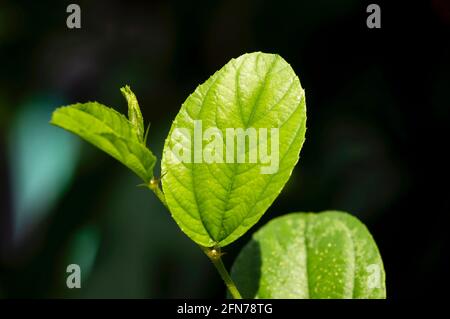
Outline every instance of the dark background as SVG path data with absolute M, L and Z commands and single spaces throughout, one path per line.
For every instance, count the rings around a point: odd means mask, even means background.
M 138 97 L 146 121 L 152 123 L 149 138 L 150 147 L 159 155 L 172 120 L 186 96 L 229 60 L 246 52 L 259 51 L 278 53 L 292 65 L 306 91 L 308 119 L 307 137 L 299 162 L 283 192 L 257 225 L 242 238 L 226 248 L 225 262 L 228 267 L 254 231 L 273 217 L 295 211 L 345 210 L 360 218 L 369 228 L 379 247 L 385 265 L 388 298 L 435 297 L 449 282 L 449 231 L 445 218 L 450 210 L 448 179 L 448 143 L 450 52 L 450 1 L 440 0 L 415 2 L 399 1 L 373 1 L 381 6 L 381 29 L 367 29 L 366 24 L 368 2 L 354 0 L 338 1 L 167 1 L 76 1 L 81 7 L 83 28 L 70 30 L 66 26 L 66 7 L 70 1 L 10 1 L 0 1 L 0 298 L 19 297 L 122 297 L 126 298 L 175 297 L 224 297 L 225 289 L 213 267 L 189 239 L 183 235 L 167 212 L 148 190 L 135 187 L 139 180 L 119 163 L 76 137 L 48 124 L 52 110 L 60 105 L 95 100 L 126 113 L 126 104 L 118 89 L 129 83 Z M 65 285 L 66 265 L 77 262 L 82 268 L 82 289 L 68 290 Z

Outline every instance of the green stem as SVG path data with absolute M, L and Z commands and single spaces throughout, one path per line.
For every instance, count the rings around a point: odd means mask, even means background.
M 230 293 L 234 299 L 243 299 L 235 284 L 224 265 L 221 257 L 223 254 L 221 253 L 219 248 L 215 248 L 203 247 L 199 246 L 208 257 L 211 261 L 219 273 Z
M 211 261 L 217 270 L 224 282 L 233 298 L 236 299 L 242 299 L 241 295 L 232 279 L 231 278 L 223 263 L 221 256 L 224 254 L 220 252 L 220 248 L 212 247 L 205 247 L 198 245 L 200 249 L 204 252 Z M 158 198 L 165 207 L 169 210 L 164 194 L 160 188 L 158 179 L 153 179 L 149 182 L 148 187 Z
M 153 192 L 158 198 L 164 206 L 168 209 L 168 206 L 166 201 L 165 196 L 160 187 L 159 186 L 159 185 L 154 186 L 153 179 L 152 180 L 149 185 L 150 190 L 154 191 Z

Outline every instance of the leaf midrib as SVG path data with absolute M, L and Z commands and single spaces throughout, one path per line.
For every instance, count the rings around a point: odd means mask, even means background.
M 268 80 L 274 67 L 279 59 L 277 55 L 272 58 L 271 64 L 264 77 L 264 79 L 258 90 L 258 93 L 253 103 L 251 110 L 251 114 L 245 124 L 242 109 L 239 91 L 239 80 L 241 67 L 248 60 L 248 56 L 242 61 L 236 70 L 235 81 L 236 102 L 240 111 L 241 120 L 244 125 L 244 129 L 248 129 L 259 103 L 262 93 L 266 88 Z M 240 165 L 235 164 L 233 167 L 232 177 L 226 194 L 225 207 L 221 215 L 221 225 L 218 232 L 219 234 L 223 233 L 224 227 L 223 228 L 225 217 L 226 212 L 230 209 L 229 205 L 229 201 L 236 177 L 241 174 L 235 172 L 239 170 Z M 295 80 L 293 76 L 293 80 L 283 96 L 273 105 L 277 105 L 282 102 L 290 90 Z M 229 235 L 218 240 L 219 243 L 230 237 L 239 226 L 238 224 L 230 233 Z M 273 174 L 266 184 L 262 193 L 265 192 L 273 177 Z M 242 219 L 243 222 L 250 214 L 248 213 L 254 210 L 250 208 Z M 292 115 L 297 111 L 298 106 L 302 101 L 301 99 L 299 103 L 285 123 L 289 120 Z M 285 155 L 288 153 L 293 143 L 291 143 Z M 258 53 L 257 60 L 260 58 L 261 54 Z M 293 141 L 298 137 L 298 131 L 297 134 Z M 216 115 L 217 113 L 217 109 L 218 105 L 216 105 Z M 265 112 L 265 116 L 270 112 Z M 257 201 L 259 202 L 260 194 Z M 257 63 L 255 63 L 255 67 L 257 67 Z M 204 99 L 206 101 L 206 94 Z M 281 163 L 283 159 L 279 162 Z M 217 120 L 216 125 L 217 127 Z
M 283 156 L 280 161 L 280 167 L 287 155 L 291 149 L 295 141 L 298 137 L 302 130 L 302 124 L 304 123 L 301 123 L 297 131 L 296 135 L 292 140 L 284 155 Z M 275 175 L 276 174 L 272 174 L 266 184 L 264 188 L 259 194 L 255 203 L 259 202 L 260 198 L 264 195 L 265 191 L 266 191 Z M 247 219 L 248 216 L 251 216 L 251 214 L 254 210 L 257 205 L 255 204 L 251 209 L 247 211 L 247 213 L 243 219 L 243 220 Z M 291 115 L 286 121 L 283 125 L 296 113 L 299 107 L 303 101 L 303 99 L 301 99 L 296 108 L 292 113 Z M 229 238 L 239 227 L 239 224 L 228 236 L 220 240 L 220 242 L 222 242 Z M 280 128 L 282 127 L 281 125 Z

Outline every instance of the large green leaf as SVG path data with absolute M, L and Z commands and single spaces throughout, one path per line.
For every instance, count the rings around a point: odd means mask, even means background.
M 155 157 L 149 149 L 145 146 L 140 128 L 144 126 L 135 118 L 137 124 L 132 124 L 125 116 L 110 108 L 95 102 L 90 102 L 82 104 L 75 104 L 59 108 L 54 111 L 50 123 L 63 128 L 81 137 L 110 155 L 122 163 L 130 169 L 146 183 L 150 181 L 153 176 L 153 169 L 156 161 Z M 133 112 L 136 112 L 137 102 L 135 99 L 131 99 L 134 108 Z
M 233 265 L 231 275 L 243 296 L 249 298 L 309 298 L 313 299 L 330 298 L 375 298 L 386 298 L 385 275 L 382 261 L 375 242 L 366 227 L 357 219 L 345 213 L 329 211 L 318 214 L 308 213 L 294 213 L 277 218 L 271 221 L 254 234 L 252 239 L 243 249 Z
M 304 91 L 292 68 L 284 59 L 277 55 L 258 52 L 244 55 L 230 61 L 190 95 L 184 103 L 174 121 L 166 141 L 162 160 L 163 188 L 170 211 L 181 229 L 193 240 L 203 246 L 225 246 L 238 238 L 257 222 L 281 191 L 298 160 L 306 129 L 306 112 Z M 231 147 L 233 139 L 226 140 L 227 129 L 240 129 L 256 132 L 259 141 L 256 145 L 245 139 L 245 160 L 239 159 L 240 152 L 236 146 Z M 200 157 L 210 150 L 209 146 L 221 139 L 223 143 L 210 154 L 218 154 L 221 160 L 199 162 L 197 155 Z M 255 153 L 268 144 L 268 154 L 277 155 L 267 162 L 259 153 L 256 162 L 251 160 L 251 152 Z M 207 134 L 210 128 L 217 128 L 216 133 L 205 139 L 198 141 L 194 136 L 196 132 Z M 267 144 L 261 141 L 261 129 L 267 129 Z M 278 129 L 279 143 L 276 143 L 276 134 L 272 134 L 272 128 Z M 202 121 L 200 129 L 197 121 Z M 275 151 L 279 144 L 279 153 Z

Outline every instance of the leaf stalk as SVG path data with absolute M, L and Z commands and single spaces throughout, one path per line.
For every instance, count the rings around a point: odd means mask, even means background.
M 199 247 L 206 255 L 213 264 L 217 270 L 219 274 L 223 280 L 230 293 L 234 299 L 242 299 L 242 297 L 234 282 L 226 269 L 224 265 L 221 256 L 225 253 L 222 253 L 220 247 L 205 247 L 198 245 Z M 169 210 L 165 197 L 164 193 L 160 187 L 160 178 L 152 178 L 148 184 L 148 188 L 153 192 L 165 207 Z

